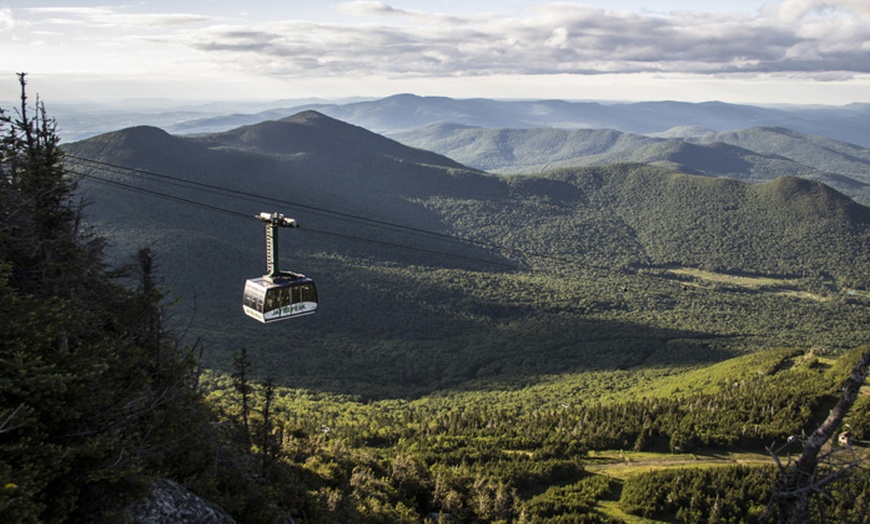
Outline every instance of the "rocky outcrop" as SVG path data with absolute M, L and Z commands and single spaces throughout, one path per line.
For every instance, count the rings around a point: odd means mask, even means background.
M 146 499 L 131 508 L 130 524 L 200 523 L 209 524 L 235 524 L 234 520 L 221 508 L 192 493 L 182 486 L 170 480 L 164 479 L 159 479 L 155 483 L 151 493 Z

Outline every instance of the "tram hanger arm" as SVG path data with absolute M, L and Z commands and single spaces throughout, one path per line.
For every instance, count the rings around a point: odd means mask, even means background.
M 274 213 L 262 212 L 255 216 L 257 219 L 268 223 L 274 226 L 283 227 L 291 227 L 295 228 L 299 227 L 296 220 L 279 213 Z

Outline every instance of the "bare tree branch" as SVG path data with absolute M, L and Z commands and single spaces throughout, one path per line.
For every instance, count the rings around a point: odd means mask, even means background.
M 779 521 L 783 523 L 801 523 L 810 522 L 810 502 L 813 497 L 822 496 L 829 496 L 822 488 L 849 475 L 859 463 L 853 451 L 850 460 L 838 463 L 833 462 L 835 449 L 819 456 L 823 448 L 831 439 L 839 428 L 858 396 L 861 387 L 866 379 L 870 362 L 870 347 L 867 347 L 845 381 L 841 385 L 842 395 L 823 422 L 804 442 L 804 451 L 793 465 L 783 466 L 777 458 L 777 464 L 781 472 L 781 478 L 774 489 L 773 498 L 779 510 Z M 824 475 L 820 477 L 819 466 L 820 462 L 828 466 Z M 775 457 L 774 452 L 768 447 L 769 452 Z

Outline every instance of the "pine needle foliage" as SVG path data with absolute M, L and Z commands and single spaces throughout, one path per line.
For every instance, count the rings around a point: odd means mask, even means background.
M 75 198 L 76 181 L 65 172 L 54 124 L 39 101 L 33 107 L 27 102 L 25 74 L 20 74 L 21 104 L 14 112 L 0 111 L 0 326 L 0 483 L 0 519 L 4 522 L 51 522 L 112 521 L 118 519 L 130 502 L 146 494 L 154 475 L 182 476 L 184 471 L 201 471 L 207 458 L 193 450 L 194 436 L 208 425 L 194 388 L 194 365 L 189 351 L 161 329 L 162 295 L 154 289 L 153 256 L 145 249 L 126 280 L 137 285 L 124 285 L 117 272 L 109 270 L 103 258 L 104 241 L 80 225 L 84 205 Z

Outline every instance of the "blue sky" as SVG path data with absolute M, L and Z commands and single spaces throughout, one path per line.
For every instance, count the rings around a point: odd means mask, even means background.
M 31 89 L 50 101 L 108 102 L 134 98 L 161 98 L 198 101 L 319 97 L 382 96 L 405 92 L 456 97 L 722 101 L 742 103 L 813 103 L 838 105 L 870 101 L 870 3 L 866 0 L 695 1 L 591 0 L 582 2 L 490 1 L 355 1 L 339 2 L 192 0 L 130 0 L 124 3 L 86 0 L 0 0 L 0 100 L 14 100 L 17 91 L 15 71 L 29 72 Z

